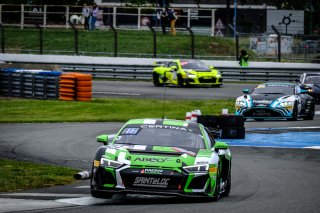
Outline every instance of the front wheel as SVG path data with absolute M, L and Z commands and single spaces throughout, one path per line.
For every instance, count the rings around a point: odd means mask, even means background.
M 314 103 L 310 110 L 309 114 L 305 117 L 302 119 L 307 120 L 313 120 L 314 119 L 315 111 L 315 106 Z
M 154 72 L 153 75 L 153 82 L 154 86 L 161 86 L 164 85 L 160 83 L 159 78 L 159 74 Z
M 220 194 L 221 196 L 220 191 L 221 191 L 220 188 L 220 183 L 221 185 L 220 181 L 221 183 L 220 176 L 220 169 L 218 166 L 217 170 L 216 179 L 216 183 L 213 199 L 214 201 L 218 201 L 220 198 Z
M 185 85 L 184 86 L 184 81 L 181 75 L 178 75 L 178 86 L 180 87 L 184 87 Z
M 111 199 L 113 196 L 112 194 L 103 192 L 99 192 L 91 190 L 91 193 L 92 197 L 99 198 L 107 199 Z
M 292 121 L 297 121 L 298 115 L 298 110 L 297 103 L 295 103 L 294 106 L 292 114 L 292 118 L 287 119 L 287 120 Z
M 231 189 L 231 169 L 228 174 L 228 176 L 226 180 L 226 181 L 225 185 L 226 183 L 225 190 L 222 194 L 222 196 L 226 196 L 225 197 L 229 196 Z

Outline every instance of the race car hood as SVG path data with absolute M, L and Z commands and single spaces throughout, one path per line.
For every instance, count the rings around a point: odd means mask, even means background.
M 320 84 L 305 84 L 306 86 L 311 88 L 316 91 L 320 91 Z
M 135 166 L 150 166 L 161 167 L 174 168 L 193 165 L 197 164 L 201 164 L 210 163 L 210 160 L 212 153 L 210 150 L 188 148 L 188 150 L 183 148 L 173 147 L 152 146 L 138 145 L 134 145 L 114 144 L 106 147 L 105 154 L 105 158 L 123 163 L 128 165 Z
M 271 105 L 274 101 L 280 98 L 283 99 L 291 96 L 283 96 L 283 94 L 253 94 L 252 96 L 251 94 L 252 104 L 254 106 L 266 106 L 266 107 Z

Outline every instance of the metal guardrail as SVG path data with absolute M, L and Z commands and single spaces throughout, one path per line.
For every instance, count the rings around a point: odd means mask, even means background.
M 305 72 L 320 72 L 320 65 L 319 68 L 274 68 L 236 67 L 214 67 L 220 71 L 225 82 L 231 82 L 237 81 L 241 82 L 272 81 L 294 81 L 299 78 L 300 75 Z M 96 78 L 128 79 L 152 80 L 152 71 L 154 66 L 148 65 L 95 65 L 91 66 L 81 65 L 66 65 L 61 65 L 62 71 L 67 72 L 79 72 L 83 73 L 92 74 Z

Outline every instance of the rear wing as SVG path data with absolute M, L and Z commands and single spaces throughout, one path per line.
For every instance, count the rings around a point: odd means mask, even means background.
M 172 61 L 155 61 L 154 64 L 154 66 L 165 66 L 170 62 Z

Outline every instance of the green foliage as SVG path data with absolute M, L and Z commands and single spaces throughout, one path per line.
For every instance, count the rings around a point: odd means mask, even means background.
M 16 161 L 10 160 L 0 159 L 0 192 L 9 192 L 22 190 L 27 189 L 48 187 L 58 185 L 62 185 L 69 184 L 75 181 L 72 175 L 79 171 L 78 170 L 65 167 L 60 167 L 51 165 L 39 164 L 23 161 Z
M 114 98 L 110 99 L 104 98 L 94 99 L 90 102 L 67 101 L 51 100 L 38 100 L 7 98 L 0 98 L 0 122 L 70 122 L 109 122 L 116 121 L 123 122 L 133 118 L 158 118 L 162 117 L 163 104 L 162 100 L 142 99 L 136 99 Z M 175 119 L 185 119 L 185 112 L 200 108 L 203 114 L 220 114 L 223 108 L 228 109 L 229 113 L 234 113 L 234 100 L 166 100 L 165 117 Z

